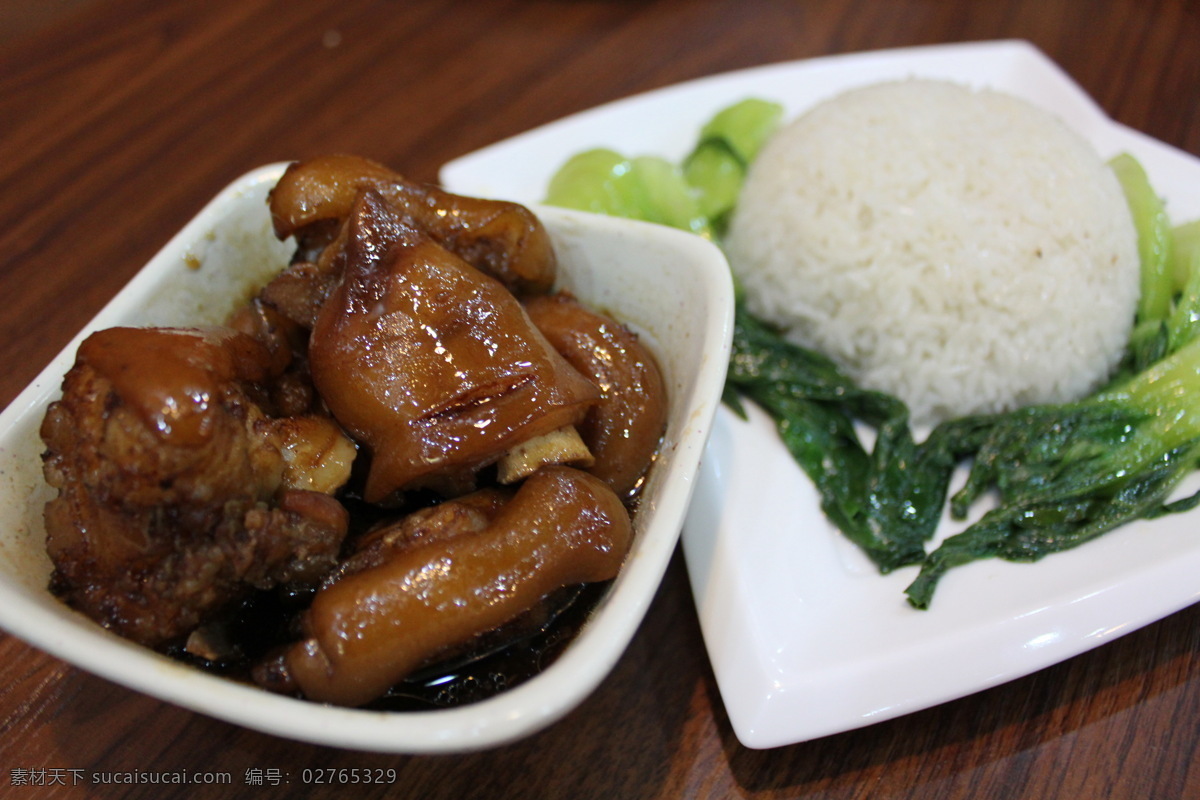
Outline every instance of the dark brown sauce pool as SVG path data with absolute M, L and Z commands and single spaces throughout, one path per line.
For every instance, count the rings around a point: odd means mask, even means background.
M 550 666 L 581 630 L 608 591 L 611 581 L 594 584 L 566 587 L 544 599 L 541 604 L 514 621 L 473 641 L 466 650 L 422 669 L 396 685 L 382 697 L 363 707 L 376 710 L 409 711 L 456 707 L 478 702 L 524 683 Z M 313 592 L 288 593 L 275 590 L 253 594 L 232 611 L 221 626 L 229 655 L 212 661 L 190 653 L 181 645 L 168 649 L 167 655 L 203 670 L 242 682 L 251 683 L 251 669 L 270 653 L 299 639 L 297 625 L 301 612 L 310 605 Z M 350 500 L 347 504 L 356 528 L 364 530 L 379 517 L 378 511 Z

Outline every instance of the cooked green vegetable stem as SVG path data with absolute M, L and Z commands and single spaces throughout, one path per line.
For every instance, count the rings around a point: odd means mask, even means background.
M 1166 324 L 1166 348 L 1174 351 L 1195 337 L 1200 328 L 1200 220 L 1173 229 L 1172 236 L 1176 280 L 1181 284 L 1181 292 Z
M 989 430 L 978 450 L 966 486 L 951 499 L 951 513 L 961 519 L 982 492 L 994 488 L 999 494 L 999 506 L 962 532 L 947 539 L 925 559 L 918 577 L 906 591 L 914 607 L 927 608 L 939 578 L 951 567 L 989 556 L 1028 562 L 1074 546 L 1135 519 L 1191 508 L 1192 500 L 1166 505 L 1169 496 L 1183 477 L 1195 469 L 1200 451 L 1200 339 L 1195 339 L 1149 368 L 1111 388 L 1076 403 L 1029 407 L 1009 413 L 976 419 L 973 436 L 981 429 Z M 948 429 L 968 422 L 950 422 Z
M 914 442 L 907 406 L 894 397 L 860 388 L 826 357 L 795 345 L 747 311 L 739 294 L 724 402 L 744 416 L 743 397 L 757 403 L 771 416 L 786 448 L 815 484 L 825 514 L 885 572 L 919 563 L 921 571 L 905 592 L 914 608 L 927 608 L 940 578 L 951 568 L 987 557 L 1029 562 L 1078 545 L 1134 519 L 1187 510 L 1200 504 L 1200 495 L 1170 500 L 1181 479 L 1196 468 L 1200 447 L 1200 221 L 1173 228 L 1140 163 L 1125 153 L 1109 162 L 1126 195 L 1138 239 L 1141 294 L 1125 359 L 1109 387 L 1084 400 L 953 420 L 937 427 L 923 443 Z M 723 234 L 751 160 L 777 125 L 783 109 L 777 105 L 749 99 L 719 112 L 703 130 L 695 148 L 679 168 L 659 158 L 628 158 L 604 149 L 582 153 L 566 164 L 552 182 L 547 202 L 669 224 L 717 238 Z M 946 508 L 949 482 L 957 466 L 969 459 L 972 463 L 965 485 L 948 500 L 951 517 L 964 520 L 983 494 L 995 494 L 999 505 L 927 554 L 926 549 Z M 874 430 L 874 446 L 868 451 L 858 435 L 863 427 Z
M 949 480 L 964 444 L 973 445 L 969 436 L 947 437 L 935 436 L 922 445 L 914 443 L 907 408 L 898 398 L 861 388 L 843 374 L 829 358 L 790 343 L 764 323 L 740 308 L 736 317 L 727 387 L 759 404 L 773 419 L 784 445 L 815 484 L 826 516 L 867 554 L 882 572 L 921 562 L 925 556 L 924 544 L 933 536 L 942 512 Z M 875 429 L 874 448 L 868 453 L 857 434 L 856 423 Z
M 910 604 L 919 609 L 928 608 L 937 583 L 950 568 L 984 558 L 997 557 L 1013 561 L 1035 561 L 1047 555 L 1075 547 L 1119 526 L 1138 519 L 1192 508 L 1200 495 L 1166 506 L 1165 500 L 1182 478 L 1194 469 L 1200 450 L 1200 444 L 1194 441 L 1166 453 L 1146 470 L 1113 487 L 1110 493 L 1089 492 L 1065 493 L 1052 499 L 1007 503 L 986 513 L 980 521 L 944 542 L 925 559 L 918 576 L 906 590 Z
M 1169 313 L 1172 295 L 1176 288 L 1171 251 L 1171 233 L 1170 224 L 1161 199 L 1155 192 L 1141 164 L 1129 154 L 1123 153 L 1110 160 L 1110 166 L 1120 181 L 1130 208 L 1137 235 L 1139 258 L 1141 266 L 1141 290 L 1137 316 L 1139 321 L 1164 320 Z

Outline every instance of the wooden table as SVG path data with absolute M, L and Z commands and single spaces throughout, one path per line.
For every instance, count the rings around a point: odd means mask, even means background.
M 0 402 L 7 403 L 102 305 L 224 184 L 257 164 L 334 151 L 354 152 L 384 161 L 418 179 L 433 180 L 441 164 L 457 155 L 598 103 L 724 70 L 833 53 L 943 42 L 1027 38 L 1057 61 L 1116 119 L 1184 150 L 1200 155 L 1200 8 L 1191 0 L 938 0 L 806 0 L 536 0 L 365 2 L 361 0 L 218 0 L 206 3 L 163 3 L 146 0 L 3 1 L 0 13 Z M 410 757 L 339 751 L 255 733 L 150 699 L 73 668 L 6 636 L 0 636 L 0 795 L 7 797 L 184 797 L 641 798 L 693 797 L 816 798 L 1200 798 L 1200 608 L 1191 608 L 1070 661 L 977 695 L 871 727 L 770 751 L 749 751 L 733 735 L 707 660 L 682 561 L 677 555 L 640 631 L 610 677 L 581 707 L 546 732 L 495 751 L 451 757 Z M 227 772 L 233 785 L 217 788 L 98 785 L 107 773 Z M 395 782 L 355 787 L 303 784 L 303 768 L 394 768 Z

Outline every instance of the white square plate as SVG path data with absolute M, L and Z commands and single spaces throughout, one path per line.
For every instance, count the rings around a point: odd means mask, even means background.
M 1029 565 L 991 560 L 954 570 L 943 580 L 929 612 L 909 608 L 902 592 L 915 576 L 915 567 L 883 576 L 823 518 L 814 489 L 781 445 L 770 421 L 755 409 L 748 423 L 721 409 L 682 538 L 709 657 L 736 735 L 747 747 L 766 748 L 807 740 L 899 716 L 1011 680 L 1099 645 L 1193 603 L 1200 597 L 1200 546 L 1194 513 L 1129 525 L 1079 549 Z M 1126 150 L 1141 160 L 1176 223 L 1200 217 L 1200 161 L 1111 120 L 1055 64 L 1026 42 L 1000 41 L 853 54 L 759 67 L 706 78 L 616 102 L 562 120 L 450 162 L 442 171 L 442 181 L 453 190 L 533 202 L 541 199 L 550 176 L 571 154 L 595 146 L 678 159 L 692 147 L 701 124 L 722 107 L 751 95 L 783 103 L 789 119 L 818 101 L 854 86 L 907 77 L 939 78 L 1006 91 L 1049 109 L 1091 141 L 1104 159 Z

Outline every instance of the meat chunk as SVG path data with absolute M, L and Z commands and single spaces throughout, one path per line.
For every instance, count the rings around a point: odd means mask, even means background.
M 481 270 L 498 279 L 516 294 L 535 294 L 548 291 L 554 283 L 557 263 L 549 236 L 535 214 L 517 203 L 459 196 L 434 186 L 412 182 L 382 165 L 358 156 L 328 155 L 292 164 L 272 191 L 270 201 L 274 230 L 281 239 L 295 235 L 302 253 L 311 257 L 335 236 L 341 222 L 348 217 L 359 193 L 373 190 L 414 226 L 426 231 L 441 244 Z
M 524 306 L 532 321 L 562 355 L 600 390 L 602 396 L 577 428 L 593 459 L 587 470 L 606 481 L 620 497 L 629 498 L 636 494 L 655 456 L 666 425 L 668 405 L 664 379 L 653 355 L 633 331 L 602 314 L 584 306 L 567 292 L 530 298 Z
M 329 421 L 285 425 L 263 413 L 261 401 L 280 362 L 257 340 L 231 329 L 151 329 L 113 328 L 93 334 L 81 346 L 75 364 L 64 379 L 62 398 L 51 405 L 42 424 L 44 475 L 59 495 L 46 506 L 47 549 L 54 564 L 51 588 L 77 609 L 129 639 L 159 647 L 181 637 L 252 588 L 319 582 L 332 567 L 347 527 L 347 513 L 334 498 L 307 488 L 313 470 L 318 484 L 328 490 L 347 480 L 354 446 L 340 447 L 328 437 L 342 435 Z
M 298 692 L 309 699 L 343 705 L 364 705 L 415 669 L 518 618 L 560 587 L 615 578 L 631 543 L 632 529 L 628 513 L 616 495 L 601 480 L 571 467 L 545 467 L 524 481 L 514 495 L 489 489 L 444 503 L 371 537 L 346 569 L 319 591 L 303 617 L 304 638 L 263 664 L 257 672 L 258 681 L 275 690 Z
M 598 390 L 549 345 L 508 290 L 405 222 L 377 193 L 362 193 L 348 219 L 344 247 L 336 257 L 342 261 L 341 280 L 320 309 L 309 342 L 309 362 L 314 384 L 332 413 L 353 436 L 369 448 L 372 460 L 364 491 L 367 502 L 380 502 L 399 489 L 428 488 L 453 496 L 474 487 L 475 473 L 526 441 L 579 421 L 598 398 Z

